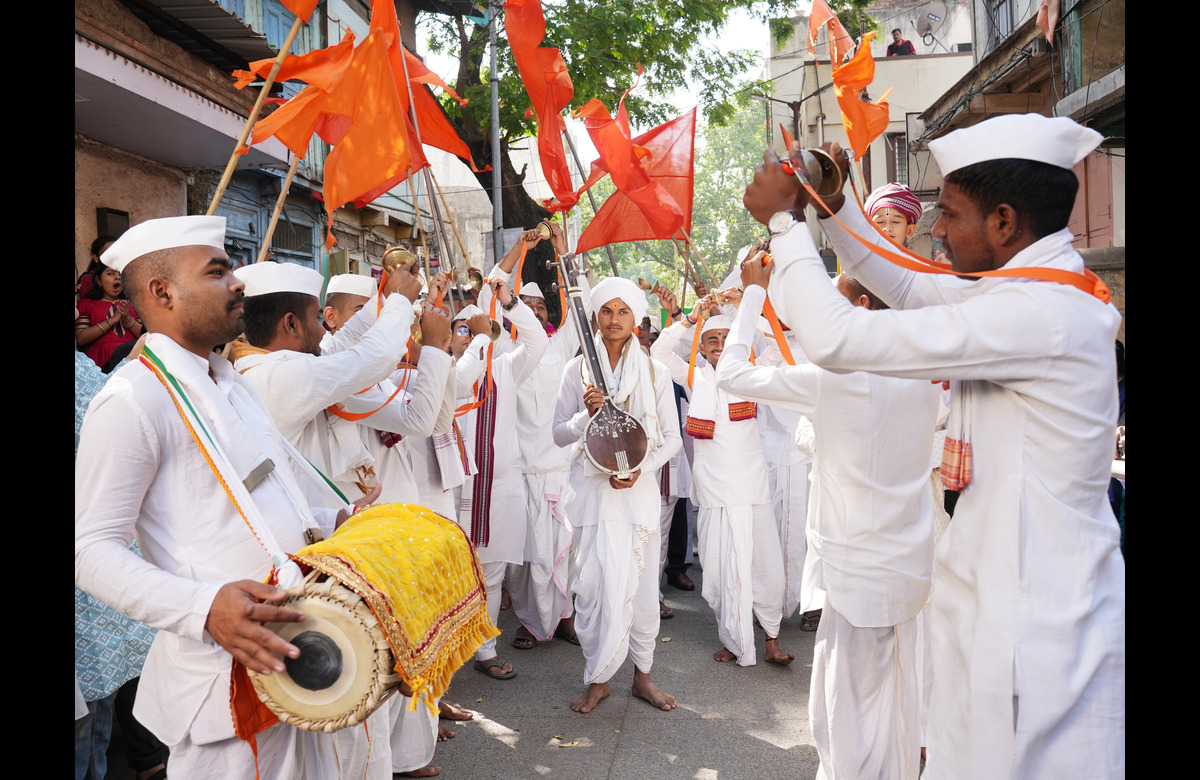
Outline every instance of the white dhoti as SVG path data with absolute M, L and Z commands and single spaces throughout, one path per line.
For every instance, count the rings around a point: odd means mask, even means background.
M 437 713 L 431 713 L 424 702 L 418 702 L 415 711 L 409 712 L 410 698 L 399 694 L 387 703 L 392 706 L 390 743 L 391 757 L 387 778 L 394 772 L 407 772 L 422 768 L 432 762 L 437 742 L 438 718 Z
M 918 625 L 915 619 L 892 627 L 859 628 L 852 625 L 830 606 L 826 605 L 817 631 L 810 696 L 810 719 L 820 764 L 816 777 L 820 780 L 870 778 L 915 780 L 919 773 L 921 738 L 919 714 L 920 693 L 917 660 Z
M 635 526 L 623 520 L 611 520 L 580 527 L 577 556 L 579 571 L 573 587 L 576 595 L 575 627 L 585 658 L 585 684 L 606 683 L 622 665 L 628 654 L 639 672 L 649 673 L 653 664 L 654 647 L 659 627 L 656 577 L 658 573 L 659 531 L 653 527 Z
M 258 777 L 264 780 L 291 780 L 295 778 L 334 778 L 339 776 L 338 758 L 334 735 L 305 731 L 280 723 L 256 735 L 257 757 L 249 744 L 236 737 L 200 744 L 194 742 L 186 735 L 181 743 L 170 746 L 170 772 L 172 778 L 237 778 Z
M 486 591 L 486 604 L 489 618 L 493 625 L 498 625 L 502 588 L 507 565 L 504 561 L 481 562 L 481 568 L 485 577 Z M 475 656 L 478 661 L 486 661 L 497 657 L 496 645 L 497 637 L 492 637 L 481 644 Z
M 527 513 L 530 523 L 526 536 L 526 563 L 510 565 L 508 571 L 508 589 L 514 611 L 525 628 L 539 641 L 546 641 L 552 638 L 560 620 L 572 615 L 572 592 L 570 586 L 570 568 L 572 537 L 572 528 L 564 509 L 574 494 L 569 482 L 569 471 L 525 474 Z
M 806 526 L 811 467 L 811 460 L 803 463 L 791 464 L 768 463 L 771 497 L 784 559 L 784 587 L 785 591 L 782 616 L 786 618 L 795 614 L 803 602 L 802 587 L 804 566 L 807 550 Z
M 698 515 L 698 533 L 701 562 L 704 572 L 702 594 L 716 614 L 719 637 L 725 647 L 737 657 L 739 665 L 748 666 L 757 663 L 752 618 L 757 617 L 768 637 L 778 637 L 784 593 L 783 556 L 771 504 L 761 504 L 752 506 L 700 508 Z
M 393 771 L 393 752 L 387 736 L 393 728 L 394 708 L 408 703 L 398 695 L 386 701 L 361 724 L 338 731 L 333 734 L 337 759 L 337 767 L 341 777 L 353 777 L 365 780 L 389 780 Z

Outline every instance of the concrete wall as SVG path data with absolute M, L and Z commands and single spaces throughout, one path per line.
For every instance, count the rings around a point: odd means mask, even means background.
M 97 237 L 96 209 L 103 207 L 129 212 L 131 225 L 153 218 L 186 215 L 187 175 L 183 172 L 99 143 L 77 134 L 75 140 L 75 277 L 88 267 L 90 243 Z

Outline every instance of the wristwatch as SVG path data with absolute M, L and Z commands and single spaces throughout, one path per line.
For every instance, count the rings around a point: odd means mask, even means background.
M 507 312 L 512 310 L 521 301 L 517 295 L 512 295 L 509 302 L 506 304 L 502 304 L 502 309 Z
M 796 216 L 795 212 L 788 210 L 783 210 L 773 214 L 769 219 L 767 225 L 770 235 L 774 237 L 785 232 L 795 224 L 803 220 Z

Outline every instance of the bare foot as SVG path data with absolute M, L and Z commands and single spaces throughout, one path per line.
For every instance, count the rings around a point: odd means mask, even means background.
M 469 710 L 448 702 L 444 700 L 440 700 L 438 705 L 439 709 L 439 717 L 443 719 L 457 721 L 468 721 L 473 719 L 473 713 Z
M 676 701 L 675 697 L 660 690 L 655 684 L 650 681 L 649 674 L 635 669 L 635 676 L 631 691 L 634 696 L 645 700 L 658 709 L 669 711 L 676 707 Z
M 611 691 L 608 683 L 593 683 L 588 686 L 584 693 L 572 700 L 571 706 L 574 711 L 586 714 L 592 711 L 599 703 L 610 695 Z
M 503 611 L 511 609 L 511 599 L 507 588 L 503 588 L 502 592 L 500 608 Z
M 764 658 L 766 662 L 784 666 L 790 665 L 795 659 L 794 654 L 786 654 L 779 648 L 778 638 L 768 638 L 766 642 L 766 652 Z
M 442 772 L 440 768 L 432 763 L 421 768 L 405 772 L 400 772 L 395 774 L 404 777 L 412 777 L 416 778 L 433 777 L 438 775 Z
M 457 734 L 446 727 L 438 725 L 437 742 L 443 742 L 455 737 Z
M 736 660 L 737 657 L 730 651 L 726 648 L 722 646 L 719 650 L 714 653 L 713 657 L 717 662 L 725 663 Z

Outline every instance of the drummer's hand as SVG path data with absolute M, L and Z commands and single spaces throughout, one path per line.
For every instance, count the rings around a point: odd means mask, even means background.
M 370 491 L 356 501 L 353 505 L 353 511 L 342 509 L 338 512 L 335 523 L 335 530 L 341 526 L 351 516 L 377 502 L 382 492 L 382 483 L 377 483 Z
M 589 384 L 585 390 L 583 399 L 588 411 L 589 415 L 594 415 L 598 409 L 602 407 L 604 400 L 603 393 L 593 385 Z
M 631 487 L 635 484 L 641 473 L 641 468 L 631 473 L 629 479 L 619 479 L 614 475 L 609 477 L 610 486 L 615 489 L 626 489 Z
M 282 601 L 288 593 L 285 589 L 250 580 L 241 580 L 223 585 L 213 600 L 204 627 L 218 644 L 249 669 L 264 674 L 285 671 L 284 663 L 271 653 L 275 652 L 293 659 L 299 657 L 300 650 L 261 624 L 268 622 L 303 622 L 305 617 L 302 612 L 271 605 L 262 601 Z

